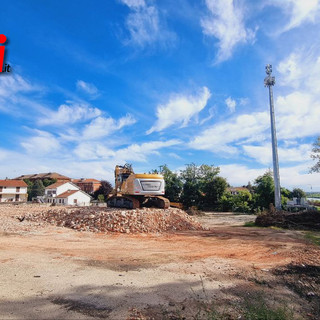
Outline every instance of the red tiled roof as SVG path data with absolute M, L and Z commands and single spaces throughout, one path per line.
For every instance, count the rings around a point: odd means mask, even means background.
M 69 183 L 67 182 L 58 182 L 54 183 L 46 187 L 45 189 L 54 189 L 66 183 Z
M 82 183 L 80 182 L 87 183 L 91 182 L 96 183 L 100 183 L 100 182 L 99 180 L 90 178 L 91 179 L 73 179 L 72 182 L 77 183 Z
M 57 196 L 56 198 L 66 198 L 75 193 L 81 190 L 69 190 Z
M 22 180 L 0 180 L 0 186 L 3 187 L 3 186 L 8 187 L 27 187 L 27 184 Z
M 61 180 L 72 180 L 68 177 L 67 177 L 55 172 L 50 172 L 48 173 L 30 174 L 26 175 L 22 175 L 16 178 L 17 179 L 43 179 L 47 178 Z
M 245 190 L 249 191 L 248 188 L 244 187 L 231 187 L 226 189 L 229 191 L 247 191 Z

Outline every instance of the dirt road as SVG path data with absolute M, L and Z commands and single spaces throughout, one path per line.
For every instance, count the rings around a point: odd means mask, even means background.
M 187 319 L 206 318 L 206 312 L 201 306 L 214 302 L 218 310 L 223 305 L 230 319 L 237 319 L 241 313 L 241 305 L 243 297 L 263 293 L 268 301 L 275 304 L 282 300 L 293 314 L 312 319 L 307 313 L 315 315 L 312 292 L 308 305 L 302 296 L 289 288 L 282 282 L 284 278 L 271 271 L 292 264 L 320 266 L 319 248 L 306 242 L 301 232 L 243 227 L 243 222 L 253 220 L 251 216 L 243 216 L 228 214 L 213 214 L 197 219 L 211 229 L 207 231 L 190 231 L 173 233 L 132 235 L 124 234 L 96 234 L 88 232 L 78 232 L 70 229 L 33 223 L 25 221 L 19 222 L 12 213 L 7 213 L 4 217 L 0 217 L 3 221 L 0 236 L 0 319 L 174 319 Z M 13 228 L 4 227 L 9 222 Z

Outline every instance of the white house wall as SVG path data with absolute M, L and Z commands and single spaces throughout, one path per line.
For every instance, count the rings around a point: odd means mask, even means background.
M 56 196 L 65 192 L 69 190 L 80 190 L 80 188 L 71 183 L 67 182 L 68 183 L 64 183 L 64 184 L 52 189 L 47 188 L 45 192 L 46 195 L 51 192 L 55 190 L 57 192 L 51 196 Z
M 16 188 L 17 187 L 2 187 L 2 192 L 0 192 L 1 197 L 0 202 L 15 201 L 16 197 L 16 195 L 19 195 L 19 200 L 17 201 L 26 201 L 27 199 L 27 187 L 20 187 L 20 189 L 17 193 Z
M 68 204 L 69 205 L 87 206 L 89 206 L 91 198 L 87 194 L 83 194 L 85 193 L 79 191 L 71 195 L 67 198 Z M 77 202 L 75 203 L 74 201 L 76 198 Z

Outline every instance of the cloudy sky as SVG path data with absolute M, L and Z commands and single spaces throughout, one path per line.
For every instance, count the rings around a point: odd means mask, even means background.
M 0 178 L 11 178 L 23 174 L 55 171 L 74 178 L 87 177 L 113 180 L 114 164 L 132 163 L 136 172 L 147 172 L 163 164 L 174 170 L 182 169 L 188 163 L 211 164 L 221 167 L 221 173 L 233 187 L 246 184 L 272 167 L 268 91 L 263 84 L 266 63 L 272 64 L 276 83 L 274 91 L 280 166 L 281 185 L 289 188 L 300 187 L 308 191 L 320 191 L 320 174 L 307 174 L 313 162 L 310 158 L 312 144 L 320 133 L 320 0 L 100 0 L 90 1 L 70 0 L 64 1 L 38 0 L 20 1 L 12 0 L 2 4 L 0 26 L 0 33 L 7 35 L 6 60 L 14 70 L 8 74 L 0 74 Z

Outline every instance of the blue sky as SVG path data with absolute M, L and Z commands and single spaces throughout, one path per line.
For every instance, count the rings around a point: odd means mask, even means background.
M 280 167 L 281 185 L 290 188 L 300 187 L 307 191 L 320 190 L 320 174 L 307 174 L 313 163 L 310 157 L 313 142 L 320 133 L 320 41 L 319 34 L 320 0 L 250 0 L 169 0 L 23 1 L 12 0 L 2 5 L 0 32 L 8 37 L 6 61 L 14 68 L 10 74 L 0 74 L 0 161 L 0 178 L 12 178 L 21 174 L 54 171 L 75 178 L 85 177 L 113 180 L 113 171 L 116 164 L 132 163 L 136 172 L 147 172 L 163 164 L 176 171 L 184 168 L 187 163 L 212 164 L 220 167 L 222 176 L 233 186 L 245 185 L 272 167 L 268 91 L 263 84 L 266 63 L 272 64 L 276 83 L 274 91 Z

